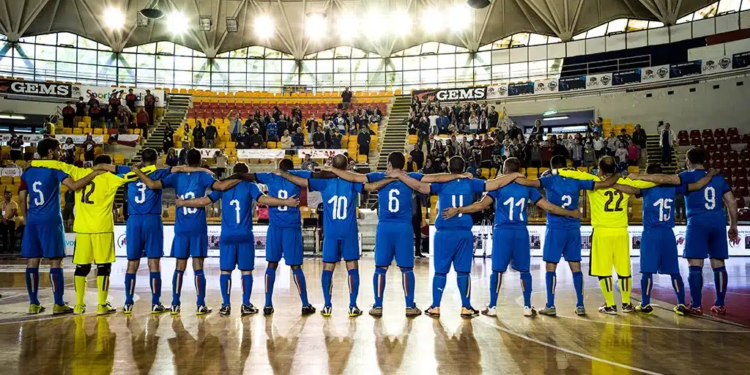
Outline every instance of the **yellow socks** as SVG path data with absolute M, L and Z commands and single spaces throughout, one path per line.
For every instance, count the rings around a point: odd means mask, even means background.
M 631 277 L 618 277 L 618 282 L 620 289 L 623 304 L 631 304 Z
M 97 276 L 98 298 L 98 305 L 105 305 L 107 302 L 108 293 L 109 285 L 109 275 L 105 276 Z
M 605 298 L 606 304 L 608 306 L 615 306 L 614 297 L 614 290 L 613 281 L 612 277 L 600 277 L 599 282 L 602 292 Z M 628 298 L 629 300 L 629 293 Z
M 75 289 L 76 295 L 76 305 L 83 305 L 85 297 L 87 280 L 86 276 L 80 276 L 76 275 L 74 278 Z

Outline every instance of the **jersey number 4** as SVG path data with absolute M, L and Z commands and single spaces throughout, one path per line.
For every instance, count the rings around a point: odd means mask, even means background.
M 604 193 L 608 198 L 608 199 L 604 206 L 604 212 L 619 212 L 624 210 L 621 205 L 623 198 L 623 193 L 619 191 L 605 191 Z M 618 197 L 613 209 L 611 206 L 615 198 Z

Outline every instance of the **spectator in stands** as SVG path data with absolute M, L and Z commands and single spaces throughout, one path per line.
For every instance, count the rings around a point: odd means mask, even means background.
M 300 149 L 304 147 L 305 138 L 304 135 L 303 131 L 301 127 L 298 127 L 296 132 L 291 135 L 292 139 L 293 147 L 295 149 Z
M 292 148 L 292 140 L 291 138 L 288 130 L 285 130 L 283 136 L 282 136 L 280 141 L 281 145 L 281 148 L 287 150 Z
M 637 166 L 638 164 L 639 150 L 638 146 L 634 143 L 630 143 L 627 147 L 628 153 L 628 165 L 633 166 Z
M 426 113 L 423 113 L 419 119 L 417 127 L 418 135 L 418 144 L 421 149 L 423 143 L 427 141 L 429 134 L 430 136 L 429 127 L 430 125 Z
M 62 215 L 64 222 L 64 228 L 66 232 L 72 232 L 72 230 L 74 219 L 75 193 L 75 191 L 71 190 L 67 190 L 64 195 L 64 207 L 62 211 Z
M 126 106 L 134 113 L 136 112 L 136 104 L 137 96 L 134 94 L 133 89 L 128 89 L 128 93 L 125 97 Z
M 647 136 L 646 132 L 642 129 L 640 124 L 636 124 L 634 130 L 632 138 L 633 143 L 638 147 L 639 159 L 645 160 L 647 157 Z
M 596 160 L 597 160 L 603 156 L 605 147 L 604 144 L 604 140 L 600 137 L 599 133 L 593 133 L 593 138 L 592 142 L 593 148 L 595 152 Z
M 370 133 L 367 128 L 363 128 L 360 132 L 357 137 L 357 141 L 359 148 L 359 155 L 365 155 L 367 159 L 367 162 L 369 162 L 369 151 L 371 140 Z
M 481 174 L 481 170 L 477 167 L 477 164 L 475 159 L 471 158 L 470 160 L 469 158 L 469 164 L 466 168 L 466 172 L 470 173 L 475 177 L 473 178 L 478 178 L 482 176 Z
M 346 120 L 342 117 L 340 113 L 337 113 L 333 123 L 334 123 L 338 131 L 341 135 L 346 135 L 347 133 L 347 124 Z
M 190 150 L 190 147 L 188 143 L 188 146 L 180 150 L 182 151 L 179 152 L 178 161 L 178 165 L 185 165 L 187 160 L 187 155 Z
M 296 128 L 297 127 L 293 127 L 289 117 L 285 115 L 281 114 L 278 121 L 276 121 L 277 129 L 276 134 L 284 134 L 284 130 L 289 130 L 291 134 Z
M 62 149 L 65 163 L 72 164 L 75 162 L 75 150 L 76 148 L 72 138 L 68 137 L 65 142 L 62 146 Z
M 604 140 L 607 142 L 607 146 L 611 151 L 612 153 L 616 152 L 618 140 L 614 132 L 610 132 L 609 136 Z
M 429 130 L 430 134 L 438 134 L 438 126 L 437 121 L 439 117 L 436 110 L 432 110 L 428 117 L 427 116 L 429 123 Z
M 602 136 L 602 126 L 603 120 L 600 116 L 594 121 L 590 121 L 589 126 L 589 130 L 592 134 L 596 134 L 600 136 Z
M 340 149 L 342 144 L 341 142 L 342 138 L 342 134 L 338 131 L 332 128 L 330 132 L 330 135 L 328 143 L 328 148 L 335 149 Z
M 489 127 L 489 124 L 486 112 L 482 111 L 479 117 L 479 133 L 483 134 L 487 132 Z
M 573 147 L 570 149 L 570 153 L 572 161 L 573 167 L 577 168 L 583 165 L 584 147 L 581 143 L 581 138 L 575 138 Z
M 277 123 L 280 121 L 282 114 L 282 113 L 278 107 L 279 106 L 274 106 L 272 115 L 272 119 Z M 284 132 L 280 133 L 283 134 L 283 133 Z
M 83 142 L 82 146 L 84 154 L 84 161 L 89 162 L 93 162 L 95 155 L 96 144 L 91 134 L 87 134 L 86 140 Z
M 67 106 L 62 109 L 63 126 L 67 128 L 72 128 L 76 126 L 75 120 L 76 114 L 76 110 L 73 106 L 73 102 L 68 100 Z
M 410 153 L 409 155 L 411 156 L 412 160 L 417 166 L 417 170 L 422 169 L 424 162 L 424 153 L 421 148 L 417 147 L 417 145 L 414 145 L 413 149 Z
M 432 174 L 437 173 L 434 167 L 433 168 L 433 163 L 432 159 L 428 158 L 425 162 L 425 165 L 421 172 L 424 174 Z
M 631 142 L 632 144 L 632 138 L 627 133 L 627 129 L 623 128 L 618 136 L 618 141 L 622 143 L 626 148 Z
M 664 124 L 662 129 L 659 130 L 659 145 L 661 149 L 662 153 L 662 164 L 665 166 L 670 166 L 672 162 L 672 152 L 674 145 L 677 141 L 676 135 L 671 129 L 671 125 L 668 123 Z M 661 122 L 657 127 L 657 130 L 663 126 Z
M 455 137 L 451 139 L 446 140 L 445 146 L 445 150 L 443 155 L 446 161 L 453 157 L 458 155 L 458 151 L 454 145 L 455 139 Z
M 271 142 L 275 142 L 279 139 L 277 135 L 281 134 L 283 139 L 284 135 L 288 136 L 289 132 L 286 126 L 284 127 L 283 131 L 281 130 L 273 117 L 271 117 L 270 120 L 266 126 L 265 133 L 263 133 L 264 139 Z
M 169 167 L 173 167 L 178 165 L 178 159 L 176 151 L 174 148 L 169 148 L 167 152 L 166 153 L 166 163 Z
M 312 171 L 316 170 L 314 169 L 319 166 L 319 164 L 316 160 L 312 159 L 310 154 L 305 154 L 304 159 L 301 165 L 301 170 Z
M 146 90 L 146 95 L 144 99 L 144 105 L 145 109 L 149 116 L 149 125 L 153 127 L 155 118 L 154 114 L 156 102 L 156 96 L 152 95 L 150 90 Z
M 167 123 L 164 135 L 163 141 L 163 145 L 162 149 L 164 153 L 167 153 L 170 149 L 174 147 L 174 130 L 171 125 L 170 123 Z
M 0 205 L 1 210 L 2 208 L 2 216 L 0 216 L 0 232 L 5 249 L 5 252 L 10 254 L 15 253 L 16 241 L 15 234 L 16 230 L 14 218 L 17 216 L 18 210 L 18 205 L 15 201 L 11 200 L 12 196 L 11 191 L 6 191 L 4 194 L 4 200 Z
M 312 138 L 313 146 L 316 149 L 325 149 L 326 145 L 326 137 L 323 131 L 322 127 L 317 127 L 316 132 L 314 133 Z
M 593 167 L 598 159 L 597 158 L 597 153 L 594 148 L 593 144 L 590 140 L 585 143 L 583 158 L 583 165 L 586 167 Z
M 544 133 L 544 129 L 541 126 L 541 120 L 537 119 L 534 124 L 530 137 L 530 139 L 535 139 L 539 136 L 542 135 L 543 137 Z
M 184 126 L 183 131 L 182 148 L 184 149 L 189 148 L 191 139 L 192 132 L 190 127 L 188 123 L 185 123 Z M 197 122 L 200 123 L 200 121 Z
M 231 139 L 235 143 L 241 127 L 241 120 L 238 112 L 234 111 L 235 110 L 230 110 L 227 116 L 231 138 Z
M 219 150 L 214 153 L 214 158 L 213 156 L 215 167 L 215 173 L 217 178 L 222 178 L 227 168 L 228 160 L 227 156 L 223 154 L 221 150 Z
M 107 128 L 107 129 L 111 130 L 112 129 L 116 129 L 116 125 L 117 113 L 115 108 L 111 104 L 108 108 L 107 112 L 105 113 L 105 117 Z
M 148 126 L 149 120 L 148 115 L 143 108 L 142 109 L 141 107 L 136 116 L 137 124 L 138 128 L 142 130 L 143 131 L 145 131 Z
M 102 109 L 101 109 L 98 101 L 97 101 L 93 103 L 93 104 L 89 109 L 89 116 L 91 119 L 91 126 L 94 127 L 102 127 Z
M 622 142 L 617 142 L 617 149 L 615 152 L 615 157 L 618 164 L 619 170 L 627 172 L 628 164 L 628 154 L 627 150 Z
M 341 107 L 344 109 L 348 109 L 351 105 L 352 97 L 352 92 L 351 92 L 349 87 L 346 87 L 344 91 L 341 93 L 342 103 Z
M 542 151 L 538 141 L 534 140 L 532 144 L 527 147 L 526 155 L 527 154 L 529 158 L 529 166 L 535 168 L 540 168 L 542 165 Z
M 205 130 L 205 138 L 206 148 L 215 148 L 216 144 L 215 145 L 215 140 L 218 136 L 218 131 L 216 127 L 213 123 L 213 122 L 209 120 L 208 124 Z
M 479 130 L 479 119 L 476 115 L 476 113 L 472 111 L 468 120 L 468 124 L 469 124 L 468 128 L 468 132 L 472 134 L 477 134 Z
M 205 133 L 205 131 L 200 120 L 196 122 L 196 127 L 194 128 L 192 132 L 194 143 L 194 148 L 203 148 L 203 144 Z M 208 119 L 208 123 L 212 125 L 212 119 Z
M 489 128 L 497 128 L 499 120 L 499 115 L 494 106 L 491 106 L 489 110 L 488 119 L 489 124 Z
M 315 133 L 317 133 L 319 127 L 319 123 L 316 120 L 313 114 L 311 114 L 310 118 L 307 122 L 306 125 L 308 132 L 309 142 L 315 143 L 314 142 L 313 138 Z
M 250 140 L 250 148 L 255 149 L 263 148 L 263 138 L 259 132 L 259 128 L 253 128 L 253 133 L 250 137 L 249 142 Z
M 552 146 L 552 156 L 561 155 L 565 157 L 566 159 L 570 159 L 570 155 L 567 148 L 561 144 L 557 142 L 556 138 L 552 137 L 550 143 L 551 148 Z
M 23 160 L 23 153 L 24 145 L 23 136 L 14 134 L 16 133 L 11 133 L 11 138 L 9 142 L 10 150 L 10 159 L 15 161 L 16 160 Z
M 76 111 L 74 121 L 75 125 L 76 124 L 83 121 L 84 116 L 86 116 L 86 112 L 87 106 L 85 101 L 84 103 L 84 99 L 83 97 L 79 97 L 79 101 L 76 103 L 75 107 Z

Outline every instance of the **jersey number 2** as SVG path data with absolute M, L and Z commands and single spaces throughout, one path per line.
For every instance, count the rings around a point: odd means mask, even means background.
M 605 203 L 604 208 L 605 212 L 619 212 L 624 210 L 621 205 L 623 198 L 623 193 L 619 191 L 605 191 L 604 193 L 608 198 L 607 202 Z M 614 209 L 611 208 L 611 205 L 614 200 L 615 196 L 619 197 L 618 198 L 616 203 Z
M 85 186 L 81 196 L 81 202 L 87 204 L 94 204 L 94 202 L 90 200 L 91 193 L 92 194 L 95 190 L 95 184 L 94 182 L 90 182 L 89 184 Z

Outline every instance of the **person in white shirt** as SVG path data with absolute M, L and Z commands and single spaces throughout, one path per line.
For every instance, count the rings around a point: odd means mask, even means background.
M 476 112 L 472 112 L 469 119 L 469 131 L 473 134 L 477 134 L 479 127 L 479 120 L 475 113 Z
M 627 170 L 628 165 L 627 158 L 627 150 L 622 142 L 617 142 L 617 148 L 615 152 L 615 156 L 618 163 L 618 166 L 620 171 Z
M 617 148 L 618 141 L 616 137 L 614 132 L 610 132 L 609 137 L 606 139 L 608 147 L 614 153 L 616 152 Z
M 670 129 L 671 127 L 669 123 L 666 123 L 663 128 L 659 130 L 659 144 L 662 151 L 662 164 L 666 166 L 671 165 L 672 161 L 672 152 L 674 145 L 677 141 L 676 134 Z M 657 128 L 658 129 L 662 127 L 662 124 L 660 123 Z
M 599 137 L 598 133 L 594 133 L 593 146 L 596 156 L 597 160 L 604 154 L 602 148 L 603 150 L 604 144 L 604 140 Z
M 435 111 L 433 110 L 428 117 L 429 121 L 429 128 L 430 134 L 438 134 L 437 121 L 439 117 Z

